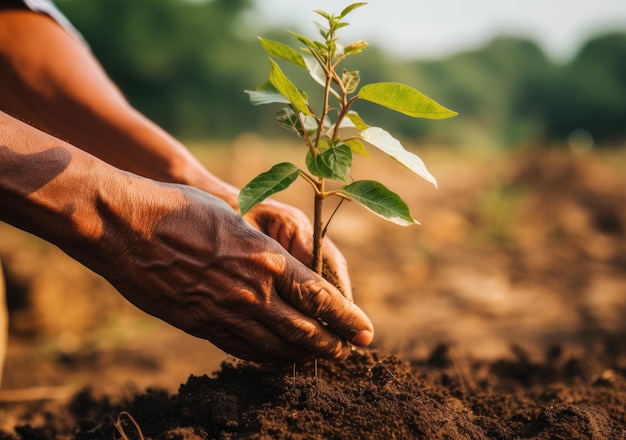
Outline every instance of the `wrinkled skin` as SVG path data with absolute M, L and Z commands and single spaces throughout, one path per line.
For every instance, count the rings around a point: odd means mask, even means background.
M 312 259 L 312 226 L 309 220 L 303 212 L 291 206 L 272 200 L 268 200 L 258 205 L 247 214 L 245 218 L 252 226 L 276 240 L 292 255 L 305 265 L 310 266 Z M 324 261 L 323 276 L 338 288 L 348 299 L 352 300 L 352 289 L 348 272 L 347 262 L 339 250 L 330 239 L 325 238 L 322 247 L 322 253 Z
M 44 238 L 102 276 L 138 307 L 193 335 L 205 338 L 233 355 L 250 360 L 295 360 L 313 356 L 340 357 L 347 353 L 345 339 L 358 346 L 371 343 L 373 332 L 371 321 L 351 300 L 351 289 L 345 259 L 330 241 L 325 240 L 325 273 L 331 284 L 305 267 L 311 260 L 310 222 L 298 209 L 273 201 L 263 202 L 246 215 L 246 222 L 237 215 L 238 189 L 218 179 L 201 165 L 185 147 L 130 106 L 83 43 L 74 38 L 49 17 L 21 9 L 0 7 L 0 207 L 0 220 Z
M 117 289 L 139 307 L 196 336 L 207 339 L 233 355 L 250 360 L 293 360 L 311 357 L 342 357 L 348 354 L 346 339 L 363 346 L 363 339 L 370 336 L 357 334 L 370 325 L 366 316 L 336 288 L 315 275 L 274 240 L 252 228 L 231 211 L 229 207 L 212 199 L 208 200 L 205 193 L 181 186 L 186 202 L 183 208 L 172 211 L 151 228 L 149 238 L 127 246 L 114 265 L 125 269 L 122 275 L 106 273 L 111 267 L 102 271 Z M 221 213 L 207 218 L 208 211 Z M 181 236 L 181 228 L 187 232 Z M 154 297 L 158 291 L 158 302 Z

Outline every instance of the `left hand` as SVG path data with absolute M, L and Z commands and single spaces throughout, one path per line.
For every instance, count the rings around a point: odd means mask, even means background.
M 244 219 L 254 227 L 280 243 L 289 253 L 305 265 L 310 266 L 312 259 L 313 240 L 311 223 L 305 214 L 300 210 L 292 206 L 272 200 L 264 200 L 245 215 Z M 351 284 L 348 272 L 347 263 L 344 257 L 330 239 L 325 238 L 322 245 L 323 267 L 323 277 L 338 288 L 347 299 L 353 301 Z

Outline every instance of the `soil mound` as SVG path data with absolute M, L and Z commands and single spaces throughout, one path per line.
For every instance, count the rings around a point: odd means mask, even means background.
M 45 422 L 36 426 L 26 423 L 15 428 L 15 433 L 2 433 L 0 439 L 47 439 L 72 437 L 78 439 L 143 438 L 164 439 L 314 439 L 366 438 L 371 439 L 566 439 L 626 439 L 626 369 L 607 368 L 607 357 L 594 364 L 584 359 L 566 357 L 561 348 L 553 348 L 542 362 L 530 362 L 520 349 L 515 349 L 516 358 L 488 363 L 455 358 L 453 347 L 443 345 L 436 348 L 428 359 L 406 362 L 373 350 L 358 350 L 343 362 L 320 361 L 296 365 L 271 366 L 239 362 L 227 362 L 212 376 L 191 376 L 173 395 L 157 388 L 133 394 L 115 404 L 106 397 L 95 398 L 88 389 L 77 394 L 69 404 L 48 414 Z M 611 353 L 612 366 L 624 365 L 624 354 Z

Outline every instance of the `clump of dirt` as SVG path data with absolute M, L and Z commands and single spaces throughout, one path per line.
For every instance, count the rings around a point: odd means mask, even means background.
M 157 388 L 134 394 L 116 403 L 105 397 L 95 398 L 88 389 L 77 394 L 69 404 L 49 414 L 44 422 L 36 426 L 26 423 L 16 427 L 14 434 L 0 433 L 0 439 L 47 439 L 71 437 L 77 439 L 143 438 L 162 439 L 314 439 L 360 438 L 379 439 L 538 439 L 626 439 L 626 357 L 622 347 L 594 357 L 595 361 L 567 356 L 561 347 L 552 347 L 541 362 L 530 361 L 522 349 L 513 347 L 514 358 L 488 362 L 457 358 L 453 347 L 440 345 L 428 358 L 407 362 L 375 350 L 358 350 L 343 362 L 318 361 L 294 366 L 273 366 L 239 362 L 225 362 L 213 376 L 191 376 L 173 395 Z

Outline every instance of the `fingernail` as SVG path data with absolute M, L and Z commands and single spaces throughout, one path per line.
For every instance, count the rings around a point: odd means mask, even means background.
M 368 345 L 372 342 L 373 338 L 373 332 L 368 330 L 363 330 L 354 337 L 351 342 L 355 345 L 358 346 L 364 347 Z

